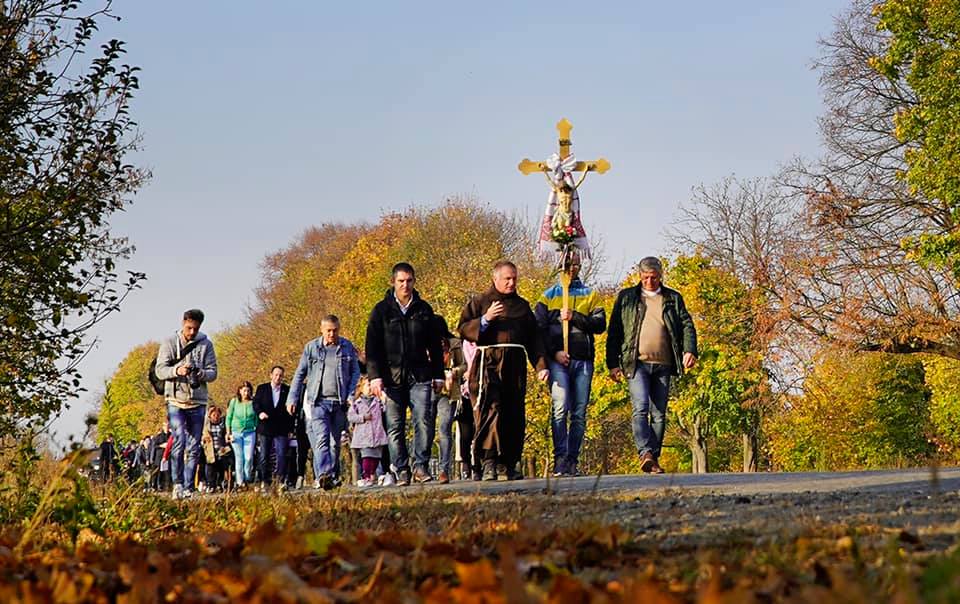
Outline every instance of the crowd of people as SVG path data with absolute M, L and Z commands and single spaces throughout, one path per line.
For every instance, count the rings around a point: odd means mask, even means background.
M 662 285 L 662 265 L 652 256 L 640 261 L 640 285 L 619 291 L 609 323 L 598 295 L 579 279 L 580 260 L 575 255 L 569 264 L 567 301 L 559 284 L 546 290 L 533 307 L 517 293 L 517 267 L 507 260 L 495 264 L 490 287 L 464 305 L 455 333 L 415 288 L 416 272 L 408 262 L 394 264 L 389 288 L 370 313 L 362 350 L 340 334 L 340 320 L 331 313 L 322 318 L 319 337 L 307 342 L 288 386 L 284 366 L 273 366 L 269 381 L 254 388 L 248 380 L 239 384 L 225 411 L 209 402 L 207 385 L 218 377 L 214 345 L 200 330 L 205 315 L 195 308 L 184 312 L 180 331 L 160 344 L 155 371 L 167 404 L 167 422 L 156 436 L 144 438 L 134 449 L 152 488 L 170 490 L 175 498 L 188 498 L 198 491 L 229 488 L 280 491 L 312 485 L 318 489 L 334 489 L 349 479 L 360 488 L 462 480 L 523 479 L 520 466 L 526 425 L 527 363 L 550 388 L 555 476 L 577 476 L 595 361 L 594 337 L 608 329 L 605 364 L 613 381 L 627 380 L 633 405 L 632 429 L 643 472 L 658 473 L 670 379 L 695 365 L 697 352 L 696 331 L 679 293 Z M 438 461 L 431 460 L 435 438 L 439 449 Z M 312 476 L 307 478 L 307 461 L 312 457 Z M 413 438 L 408 442 L 408 414 Z

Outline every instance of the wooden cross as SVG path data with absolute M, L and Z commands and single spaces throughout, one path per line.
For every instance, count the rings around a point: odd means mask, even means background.
M 572 145 L 570 137 L 570 133 L 573 127 L 571 123 L 565 117 L 556 124 L 556 128 L 559 134 L 559 155 L 562 160 L 570 155 L 569 150 Z M 576 163 L 573 171 L 580 172 L 587 172 L 594 171 L 600 174 L 604 173 L 610 169 L 611 165 L 606 159 L 602 158 L 594 161 L 579 161 Z M 523 174 L 527 175 L 537 172 L 549 172 L 550 170 L 545 162 L 535 162 L 525 158 L 519 163 L 518 168 Z
M 559 156 L 561 160 L 566 159 L 570 154 L 571 141 L 570 134 L 573 125 L 564 117 L 555 125 L 559 135 Z M 560 280 L 563 298 L 562 309 L 565 311 L 569 310 L 569 288 L 572 278 L 568 254 L 564 254 L 561 264 Z M 609 170 L 611 165 L 606 159 L 602 158 L 594 161 L 580 161 L 576 162 L 572 171 L 577 172 L 595 172 L 602 174 Z M 525 157 L 519 164 L 518 168 L 525 176 L 537 172 L 550 173 L 550 169 L 545 162 L 535 162 Z M 565 320 L 562 323 L 564 352 L 568 352 L 569 328 L 569 321 Z

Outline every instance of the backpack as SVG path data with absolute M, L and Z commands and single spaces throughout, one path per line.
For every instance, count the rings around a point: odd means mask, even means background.
M 165 392 L 165 380 L 160 379 L 156 374 L 157 358 L 155 357 L 151 362 L 148 371 L 148 379 L 155 393 L 162 396 Z M 189 343 L 181 350 L 179 359 L 173 364 L 178 363 L 190 353 L 196 346 L 198 342 L 195 340 Z

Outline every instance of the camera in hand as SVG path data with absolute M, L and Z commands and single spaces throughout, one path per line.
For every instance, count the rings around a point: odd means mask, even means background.
M 187 369 L 187 375 L 188 381 L 191 387 L 195 389 L 199 387 L 202 381 L 203 372 L 201 368 L 197 367 L 189 366 Z

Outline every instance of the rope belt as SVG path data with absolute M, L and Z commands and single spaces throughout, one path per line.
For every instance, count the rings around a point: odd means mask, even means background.
M 504 343 L 481 346 L 477 346 L 477 350 L 479 354 L 479 364 L 480 370 L 477 401 L 474 407 L 475 412 L 479 409 L 482 399 L 484 384 L 485 367 L 484 366 L 485 349 L 502 348 L 520 348 L 524 353 L 526 363 L 529 359 L 526 352 L 526 349 L 523 345 L 514 343 Z

